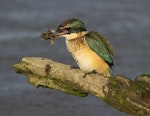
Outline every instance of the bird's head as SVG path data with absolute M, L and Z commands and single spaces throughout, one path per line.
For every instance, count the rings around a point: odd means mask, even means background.
M 77 19 L 76 19 L 72 18 L 74 19 L 69 19 L 64 21 L 64 22 L 60 24 L 57 31 L 61 33 L 61 32 L 65 32 L 65 34 L 78 33 L 83 31 L 87 31 L 86 30 L 85 26 L 83 22 Z
M 83 22 L 77 19 L 73 18 L 71 19 L 69 19 L 62 22 L 57 29 L 52 30 L 54 31 L 50 30 L 51 31 L 44 33 L 42 33 L 41 38 L 46 39 L 56 38 L 61 37 L 66 37 L 66 39 L 73 39 L 78 36 L 79 33 L 83 32 L 87 31 L 86 30 L 85 26 Z M 49 35 L 48 37 L 48 32 L 49 34 Z

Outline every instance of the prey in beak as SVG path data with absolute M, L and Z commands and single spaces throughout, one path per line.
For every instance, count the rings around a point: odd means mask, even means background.
M 50 43 L 51 45 L 54 44 L 55 39 L 69 33 L 67 29 L 60 29 L 62 28 L 54 29 L 56 28 L 52 29 L 46 32 L 43 32 L 40 37 L 41 38 L 44 40 L 46 40 L 50 39 Z

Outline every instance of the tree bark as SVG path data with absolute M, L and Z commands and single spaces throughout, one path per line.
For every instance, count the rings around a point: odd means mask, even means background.
M 84 97 L 88 95 L 88 94 L 92 94 L 104 101 L 106 102 L 120 111 L 135 115 L 136 116 L 150 116 L 150 75 L 142 75 L 139 77 L 137 77 L 135 81 L 133 81 L 125 77 L 120 75 L 113 77 L 108 78 L 103 76 L 96 73 L 92 73 L 88 74 L 81 70 L 72 68 L 70 65 L 60 64 L 62 63 L 55 62 L 49 59 L 36 57 L 24 57 L 21 62 L 14 64 L 14 68 L 17 73 L 21 73 L 27 76 L 28 81 L 32 84 L 37 87 L 41 86 L 55 89 L 71 94 L 78 96 Z

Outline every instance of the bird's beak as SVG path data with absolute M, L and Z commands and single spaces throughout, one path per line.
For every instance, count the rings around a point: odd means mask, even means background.
M 55 39 L 69 33 L 68 30 L 64 29 L 57 28 L 59 29 L 53 29 L 47 32 L 42 33 L 40 37 L 41 38 L 44 40 L 46 40 L 50 39 L 50 43 L 53 44 L 54 44 Z
M 60 28 L 57 29 L 53 29 L 47 32 L 42 33 L 40 37 L 45 40 L 50 39 L 54 39 L 62 36 L 63 35 L 68 34 L 68 30 L 64 29 L 58 29 Z
M 69 33 L 67 29 L 62 29 L 58 28 L 55 33 L 55 37 L 60 37 L 64 35 Z

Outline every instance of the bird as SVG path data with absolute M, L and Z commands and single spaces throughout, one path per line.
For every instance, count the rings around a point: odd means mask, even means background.
M 107 39 L 97 32 L 91 31 L 87 31 L 85 26 L 84 22 L 78 19 L 74 18 L 70 18 L 62 22 L 58 27 L 58 28 L 50 30 L 50 31 L 42 33 L 41 38 L 45 39 L 43 40 L 50 39 L 51 39 L 51 43 L 54 43 L 55 38 L 60 38 L 64 37 L 65 38 L 66 46 L 68 50 L 71 54 L 77 64 L 81 70 L 85 71 L 86 73 L 90 73 L 95 72 L 106 77 L 111 77 L 113 73 L 113 68 L 112 68 L 114 64 L 111 56 L 114 54 L 114 51 Z

